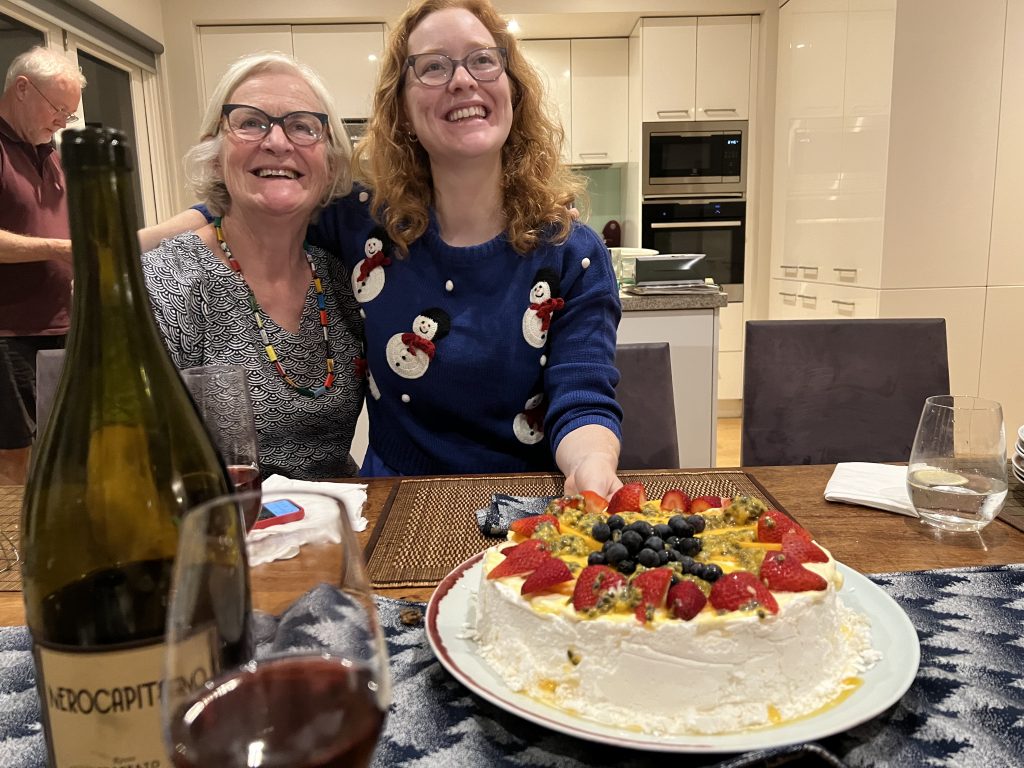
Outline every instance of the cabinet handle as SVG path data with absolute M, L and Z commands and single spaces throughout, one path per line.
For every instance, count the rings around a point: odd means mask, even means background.
M 780 264 L 780 268 L 784 270 L 794 270 L 798 268 L 796 265 Z
M 842 305 L 852 307 L 856 307 L 855 302 L 851 301 L 837 300 L 833 299 L 831 303 L 838 305 Z
M 851 273 L 856 274 L 859 270 L 856 268 L 833 268 L 834 271 L 840 273 Z
M 811 270 L 818 271 L 819 267 L 815 265 L 798 265 L 799 269 L 807 271 Z
M 578 154 L 580 158 L 608 158 L 608 152 L 600 152 L 582 153 L 582 152 Z
M 777 293 L 781 296 L 786 297 L 791 297 L 796 298 L 797 294 L 793 292 L 784 292 L 780 291 Z
M 738 220 L 705 220 L 694 222 L 654 222 L 649 225 L 650 229 L 699 229 L 722 228 L 737 228 L 742 226 L 742 221 Z
M 809 300 L 816 301 L 817 297 L 812 295 L 800 294 L 796 294 L 798 298 L 805 300 Z
M 738 108 L 703 108 L 704 113 L 727 113 L 738 114 Z
M 685 116 L 689 116 L 691 110 L 687 109 L 680 109 L 678 110 L 658 110 L 656 113 L 659 118 L 668 117 Z

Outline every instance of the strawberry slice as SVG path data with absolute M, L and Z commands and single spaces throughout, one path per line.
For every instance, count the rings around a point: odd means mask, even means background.
M 783 534 L 781 541 L 782 551 L 787 557 L 800 563 L 811 562 L 828 562 L 828 555 L 812 541 L 800 532 L 796 530 L 790 530 Z
M 603 513 L 608 506 L 608 502 L 605 498 L 593 491 L 586 490 L 581 493 L 583 497 L 585 506 L 585 512 L 589 514 L 596 514 Z
M 543 542 L 539 540 L 528 540 L 520 544 L 502 551 L 506 558 L 491 570 L 487 576 L 490 580 L 509 576 L 526 574 L 533 572 L 546 558 L 550 557 Z
M 670 614 L 674 617 L 686 621 L 690 620 L 700 612 L 707 603 L 707 599 L 702 591 L 693 581 L 684 580 L 670 587 L 667 597 L 667 606 Z
M 727 505 L 731 500 L 718 496 L 700 496 L 693 499 L 689 505 L 689 514 L 703 514 L 709 509 L 714 509 L 721 508 Z
M 713 607 L 719 610 L 730 611 L 760 608 L 772 614 L 778 613 L 778 604 L 768 588 L 750 571 L 735 571 L 720 577 L 712 586 L 709 599 Z
M 757 529 L 757 541 L 764 543 L 781 543 L 783 535 L 790 531 L 795 531 L 809 540 L 812 536 L 794 521 L 777 510 L 769 509 L 764 512 L 758 520 Z
M 525 538 L 531 537 L 538 526 L 544 523 L 549 523 L 553 524 L 556 530 L 560 531 L 559 521 L 555 516 L 547 514 L 542 514 L 522 518 L 512 522 L 509 527 L 510 531 L 519 535 Z
M 678 489 L 671 489 L 664 494 L 661 500 L 661 511 L 666 512 L 674 511 L 685 513 L 688 511 L 690 504 L 690 498 L 688 494 Z
M 621 512 L 638 511 L 647 500 L 646 491 L 641 483 L 630 483 L 623 486 L 616 491 L 610 499 L 606 510 L 609 515 L 616 514 Z
M 796 560 L 781 552 L 773 551 L 766 554 L 761 566 L 760 575 L 763 582 L 772 590 L 784 592 L 823 591 L 828 587 L 825 579 L 819 575 L 807 569 Z
M 572 603 L 577 612 L 585 612 L 594 609 L 602 597 L 613 590 L 621 588 L 626 582 L 625 577 L 613 568 L 603 565 L 594 565 L 586 567 L 581 571 L 574 588 Z
M 548 555 L 525 580 L 521 588 L 521 594 L 526 595 L 548 590 L 553 587 L 572 579 L 572 572 L 564 562 L 558 558 Z
M 654 568 L 635 575 L 631 581 L 631 585 L 640 593 L 640 603 L 636 606 L 635 615 L 638 621 L 645 623 L 652 620 L 656 609 L 665 605 L 667 596 L 673 573 L 670 568 Z

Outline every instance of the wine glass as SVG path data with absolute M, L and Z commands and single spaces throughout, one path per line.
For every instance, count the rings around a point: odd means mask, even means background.
M 916 512 L 927 523 L 948 531 L 978 531 L 992 521 L 1005 503 L 1008 488 L 1006 470 L 1005 434 L 1001 406 L 997 402 L 969 396 L 938 395 L 926 398 L 910 455 L 907 480 L 909 494 Z
M 236 491 L 260 490 L 262 484 L 252 404 L 244 367 L 237 365 L 217 365 L 211 364 L 184 369 L 181 374 L 225 464 Z M 251 530 L 261 509 L 258 498 L 243 510 L 246 531 Z
M 176 768 L 278 766 L 313 768 L 369 765 L 391 700 L 386 648 L 358 544 L 341 501 L 329 495 L 305 492 L 289 496 L 308 511 L 337 521 L 332 543 L 306 544 L 298 558 L 257 566 L 242 580 L 234 569 L 240 561 L 232 541 L 223 535 L 225 524 L 253 494 L 237 494 L 195 507 L 184 515 L 168 616 L 163 697 L 164 734 Z M 237 638 L 248 638 L 252 616 L 244 609 L 251 580 L 255 607 L 283 614 L 272 637 L 256 647 Z

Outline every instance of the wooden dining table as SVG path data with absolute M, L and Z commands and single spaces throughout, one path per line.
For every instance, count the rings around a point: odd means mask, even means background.
M 829 549 L 837 560 L 862 573 L 900 572 L 971 566 L 999 565 L 1024 562 L 1024 534 L 998 518 L 978 533 L 950 533 L 931 526 L 914 517 L 824 500 L 824 488 L 834 469 L 833 465 L 795 466 L 742 468 L 747 474 L 759 483 L 795 520 L 811 532 L 819 543 Z M 310 570 L 319 567 L 317 547 L 306 547 L 298 557 L 257 567 L 253 571 L 253 599 L 256 608 L 277 614 L 308 587 Z M 366 479 L 367 497 L 363 512 L 369 523 L 358 535 L 362 545 L 367 545 L 401 477 Z M 0 597 L 0 627 L 25 624 L 21 592 L 1 592 Z M 376 590 L 384 596 L 418 602 L 428 602 L 434 585 Z

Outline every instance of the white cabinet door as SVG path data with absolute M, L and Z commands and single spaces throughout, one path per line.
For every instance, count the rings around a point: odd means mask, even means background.
M 701 17 L 697 19 L 696 78 L 696 120 L 717 120 L 748 119 L 751 40 L 751 16 L 724 17 Z
M 572 122 L 571 163 L 576 164 L 626 163 L 628 150 L 628 41 L 624 38 L 572 39 L 571 44 L 572 78 Z
M 199 26 L 199 36 L 202 82 L 203 86 L 202 103 L 206 104 L 213 90 L 230 65 L 243 55 L 259 52 L 279 51 L 293 54 L 291 28 L 287 25 L 265 25 L 263 26 Z
M 675 121 L 696 119 L 696 98 L 697 18 L 679 18 L 644 19 L 641 27 L 642 115 L 643 121 Z
M 311 67 L 321 76 L 334 98 L 341 118 L 366 118 L 370 116 L 380 57 L 384 46 L 384 24 L 346 24 L 342 25 L 301 25 L 292 27 L 293 50 L 297 58 Z
M 556 40 L 525 40 L 520 43 L 520 48 L 528 60 L 537 70 L 545 87 L 545 102 L 551 116 L 560 122 L 564 131 L 563 160 L 571 162 L 572 111 L 571 52 L 569 39 L 558 39 Z

